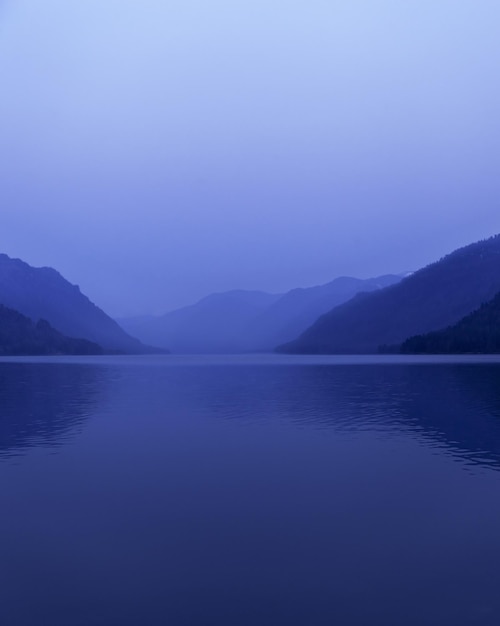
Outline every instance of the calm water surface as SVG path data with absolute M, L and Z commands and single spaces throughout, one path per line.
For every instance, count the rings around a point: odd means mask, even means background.
M 2 626 L 431 626 L 500 625 L 500 361 L 494 358 L 464 359 L 255 357 L 207 358 L 162 356 L 148 357 L 0 360 L 0 601 Z

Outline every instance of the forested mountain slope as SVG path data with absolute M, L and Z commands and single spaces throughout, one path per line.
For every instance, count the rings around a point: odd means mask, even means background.
M 483 303 L 493 298 L 500 289 L 500 235 L 475 243 L 455 251 L 438 261 L 414 273 L 398 284 L 374 293 L 360 295 L 323 316 L 296 340 L 279 347 L 278 351 L 296 353 L 374 353 L 382 346 L 399 345 L 409 337 L 441 329 L 453 324 L 476 309 Z
M 66 354 L 102 354 L 102 348 L 98 345 L 87 340 L 67 337 L 52 328 L 48 322 L 40 319 L 36 324 L 29 318 L 14 310 L 0 304 L 0 355 L 43 355 Z
M 72 337 L 79 337 L 99 344 L 107 351 L 134 353 L 148 351 L 148 348 L 126 333 L 118 324 L 80 292 L 79 288 L 65 280 L 56 270 L 47 267 L 35 268 L 18 259 L 13 259 L 4 254 L 0 254 L 0 303 L 19 312 L 35 321 L 45 319 L 62 334 Z
M 467 353 L 500 353 L 500 292 L 493 299 L 483 305 L 478 309 L 461 320 L 456 324 L 440 331 L 414 336 L 406 340 L 402 345 L 400 351 L 404 353 L 452 354 Z

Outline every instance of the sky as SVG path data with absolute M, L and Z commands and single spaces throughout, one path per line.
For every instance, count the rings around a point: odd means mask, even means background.
M 498 79 L 500 3 L 490 0 L 201 0 L 0 0 L 0 251 L 36 266 L 53 266 L 112 316 L 161 313 L 192 302 L 212 292 L 238 288 L 281 292 L 294 287 L 323 283 L 341 275 L 364 277 L 414 270 L 465 244 L 500 232 L 500 83 Z

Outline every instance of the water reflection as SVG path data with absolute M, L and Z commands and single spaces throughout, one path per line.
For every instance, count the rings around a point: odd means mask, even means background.
M 33 363 L 1 363 L 0 368 L 0 458 L 18 454 L 25 449 L 42 445 L 56 446 L 64 443 L 75 433 L 96 407 L 102 391 L 102 379 L 99 375 L 99 369 L 94 366 Z
M 0 463 L 0 488 L 2 492 L 0 586 L 3 623 L 15 626 L 86 624 L 113 626 L 132 624 L 304 626 L 422 624 L 495 626 L 498 622 L 500 571 L 498 472 L 462 472 L 463 463 L 500 468 L 500 368 L 493 366 L 423 365 L 238 365 L 163 367 L 145 358 L 111 363 L 104 360 L 93 363 L 0 363 L 0 458 L 38 446 L 63 445 L 91 422 L 66 455 L 28 454 L 15 463 Z M 443 455 L 452 455 L 460 464 L 443 461 Z
M 227 369 L 222 376 L 219 369 L 200 370 L 197 374 L 198 382 L 203 379 L 203 384 L 193 387 L 191 397 L 198 392 L 209 411 L 219 417 L 250 420 L 285 419 L 305 428 L 315 427 L 347 432 L 373 431 L 385 437 L 406 432 L 469 462 L 500 468 L 500 365 L 448 365 L 411 365 L 325 366 L 249 368 Z
M 281 365 L 220 365 L 209 367 L 197 365 L 159 367 L 158 363 L 138 360 L 120 368 L 120 364 L 79 363 L 0 363 L 0 457 L 13 454 L 37 445 L 61 445 L 71 437 L 102 401 L 105 388 L 109 411 L 119 413 L 125 409 L 139 415 L 145 410 L 174 415 L 181 413 L 256 423 L 271 420 L 291 423 L 301 428 L 320 428 L 345 433 L 369 432 L 385 438 L 405 434 L 438 448 L 468 462 L 500 468 L 500 364 L 309 365 L 288 367 Z

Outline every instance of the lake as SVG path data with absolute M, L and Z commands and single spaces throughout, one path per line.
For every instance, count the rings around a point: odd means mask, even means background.
M 0 601 L 2 626 L 461 626 L 498 626 L 500 620 L 500 359 L 496 357 L 288 357 L 284 356 L 188 357 L 168 356 L 0 359 Z

